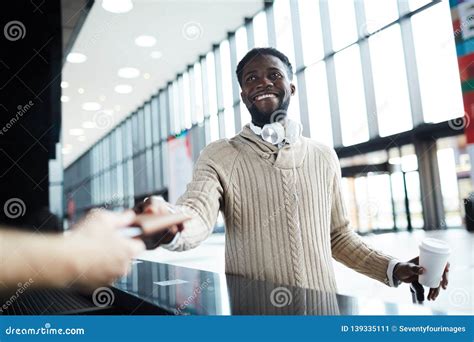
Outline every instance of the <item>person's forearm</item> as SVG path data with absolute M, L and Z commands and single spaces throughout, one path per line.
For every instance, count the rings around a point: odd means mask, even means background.
M 33 286 L 50 287 L 61 287 L 65 286 L 74 279 L 74 271 L 72 250 L 68 251 L 66 240 L 68 239 L 61 235 L 56 235 L 50 234 L 44 235 L 14 231 L 15 230 L 2 230 L 0 233 L 0 282 L 9 287 L 15 287 L 20 283 L 31 282 Z

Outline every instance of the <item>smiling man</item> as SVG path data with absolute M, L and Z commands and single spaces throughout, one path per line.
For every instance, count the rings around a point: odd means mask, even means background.
M 182 251 L 195 247 L 210 235 L 214 227 L 219 209 L 224 213 L 226 228 L 225 251 L 225 268 L 227 273 L 284 284 L 335 292 L 337 290 L 332 258 L 361 273 L 390 286 L 396 286 L 401 282 L 414 282 L 423 271 L 415 258 L 408 262 L 401 262 L 367 245 L 350 228 L 341 193 L 341 175 L 338 159 L 333 149 L 302 136 L 300 124 L 289 120 L 286 115 L 290 100 L 296 89 L 292 83 L 293 73 L 292 66 L 285 55 L 273 48 L 258 48 L 248 52 L 238 65 L 236 72 L 241 89 L 241 96 L 252 117 L 252 122 L 243 127 L 242 131 L 231 139 L 221 139 L 205 147 L 196 163 L 192 180 L 185 193 L 178 201 L 175 208 L 191 215 L 193 219 L 184 224 L 184 230 L 166 240 L 164 247 L 171 250 Z M 146 210 L 158 213 L 167 211 L 170 205 L 150 204 Z M 430 290 L 428 299 L 435 299 L 439 292 L 439 288 Z M 446 271 L 441 283 L 444 289 L 447 285 Z

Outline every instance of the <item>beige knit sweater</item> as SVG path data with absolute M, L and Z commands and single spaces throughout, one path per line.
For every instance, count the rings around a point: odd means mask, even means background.
M 369 247 L 350 228 L 341 194 L 339 162 L 334 150 L 302 136 L 298 143 L 286 146 L 280 149 L 264 141 L 246 125 L 240 133 L 231 139 L 224 139 L 211 143 L 203 149 L 195 165 L 192 181 L 188 184 L 186 192 L 178 199 L 177 206 L 194 217 L 185 224 L 184 230 L 169 249 L 181 251 L 195 247 L 212 233 L 219 209 L 224 213 L 226 230 L 225 249 L 225 273 L 282 284 L 331 291 L 337 290 L 331 256 L 356 271 L 378 280 L 388 285 L 386 271 L 391 257 Z

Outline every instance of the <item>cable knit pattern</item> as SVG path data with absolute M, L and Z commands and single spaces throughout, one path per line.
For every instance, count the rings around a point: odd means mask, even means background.
M 247 124 L 239 134 L 232 138 L 219 140 L 210 144 L 203 149 L 195 165 L 192 181 L 188 184 L 186 192 L 179 198 L 177 205 L 183 210 L 191 214 L 193 218 L 184 224 L 184 230 L 174 244 L 165 248 L 180 251 L 195 247 L 211 233 L 219 211 L 223 211 L 226 227 L 225 252 L 226 273 L 239 275 L 254 279 L 266 280 L 277 284 L 311 288 L 334 292 L 337 290 L 331 257 L 357 271 L 388 285 L 387 272 L 388 263 L 393 258 L 370 247 L 350 228 L 341 192 L 339 162 L 333 149 L 303 137 L 294 145 L 287 145 L 280 149 L 264 141 L 252 132 Z
M 296 189 L 293 183 L 293 176 L 287 171 L 282 171 L 282 179 L 286 216 L 288 223 L 288 227 L 290 246 L 292 264 L 296 285 L 300 287 L 306 287 L 306 282 L 304 279 L 303 265 L 304 261 L 302 255 L 303 244 L 302 243 L 300 226 L 298 220 L 296 193 Z

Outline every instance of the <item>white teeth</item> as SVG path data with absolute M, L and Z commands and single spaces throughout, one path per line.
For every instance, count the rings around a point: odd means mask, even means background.
M 258 101 L 266 98 L 275 97 L 277 96 L 273 94 L 272 94 L 264 94 L 260 95 L 254 98 Z

